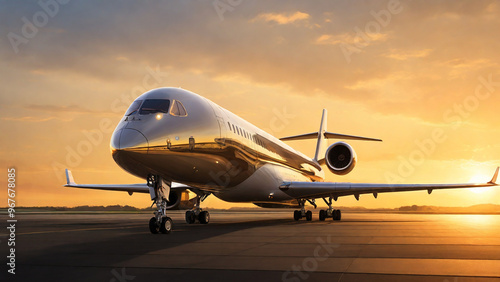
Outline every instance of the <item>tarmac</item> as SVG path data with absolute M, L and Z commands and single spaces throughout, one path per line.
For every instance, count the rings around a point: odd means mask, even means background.
M 5 262 L 1 268 L 0 281 L 153 281 L 306 281 L 428 281 L 451 282 L 476 281 L 500 281 L 500 215 L 438 215 L 363 213 L 342 213 L 342 221 L 319 221 L 316 209 L 313 214 L 313 221 L 293 221 L 293 210 L 274 212 L 212 212 L 209 225 L 185 224 L 183 211 L 172 211 L 168 213 L 175 223 L 172 234 L 150 234 L 148 228 L 149 214 L 92 213 L 88 214 L 48 213 L 18 213 L 15 235 L 16 275 L 9 274 Z M 7 245 L 8 231 L 4 227 L 0 232 L 0 254 L 5 260 L 9 253 Z M 4 215 L 2 223 L 8 219 Z

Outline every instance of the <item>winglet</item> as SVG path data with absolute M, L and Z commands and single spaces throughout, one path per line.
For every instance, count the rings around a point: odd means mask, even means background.
M 494 184 L 496 184 L 497 179 L 499 172 L 500 167 L 497 167 L 496 171 L 493 177 L 489 183 Z
M 67 181 L 67 185 L 66 186 L 72 185 L 76 185 L 76 183 L 75 182 L 71 171 L 67 169 L 65 169 L 66 177 Z

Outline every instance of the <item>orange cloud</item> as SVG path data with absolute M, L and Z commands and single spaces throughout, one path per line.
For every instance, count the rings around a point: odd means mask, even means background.
M 394 59 L 399 60 L 406 60 L 412 58 L 420 58 L 427 57 L 433 49 L 412 50 L 407 50 L 391 49 L 388 53 L 384 55 L 385 57 Z
M 300 12 L 301 11 L 296 12 L 292 14 L 278 13 L 263 13 L 258 15 L 251 21 L 255 21 L 262 20 L 266 22 L 274 22 L 280 24 L 280 25 L 285 24 L 289 24 L 294 22 L 308 19 L 310 16 L 309 14 Z
M 328 34 L 324 34 L 319 37 L 315 40 L 315 44 L 322 45 L 337 45 L 342 43 L 347 44 L 360 44 L 364 46 L 369 45 L 369 42 L 384 41 L 388 39 L 389 35 L 386 33 L 367 33 L 364 35 L 370 39 L 369 41 L 357 35 L 354 35 L 350 33 L 341 33 L 343 34 L 332 35 Z
M 24 116 L 26 117 L 20 117 L 16 118 L 12 117 L 3 117 L 2 120 L 8 121 L 12 121 L 29 122 L 43 122 L 53 120 L 57 118 L 55 117 L 47 117 L 41 118 L 29 116 Z M 67 121 L 69 121 L 68 119 Z

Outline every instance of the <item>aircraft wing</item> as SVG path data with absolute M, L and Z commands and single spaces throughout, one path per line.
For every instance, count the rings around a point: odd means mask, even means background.
M 75 183 L 74 179 L 70 170 L 66 169 L 65 171 L 66 173 L 67 183 L 64 187 L 76 188 L 91 189 L 106 190 L 111 191 L 123 191 L 128 192 L 131 196 L 133 192 L 141 193 L 149 193 L 149 188 L 146 183 L 140 184 L 79 184 Z M 172 183 L 171 189 L 188 189 L 193 187 L 188 186 L 178 183 Z
M 358 199 L 360 194 L 372 194 L 377 198 L 378 193 L 395 192 L 412 191 L 427 190 L 429 194 L 435 189 L 475 188 L 493 186 L 497 186 L 496 182 L 499 171 L 498 167 L 490 182 L 484 183 L 445 184 L 379 184 L 371 183 L 321 182 L 283 182 L 278 188 L 290 196 L 298 199 L 300 198 L 307 199 L 329 197 L 336 198 L 341 196 L 354 195 Z

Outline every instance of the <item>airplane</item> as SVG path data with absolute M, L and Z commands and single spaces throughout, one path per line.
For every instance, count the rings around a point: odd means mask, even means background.
M 435 189 L 468 188 L 495 186 L 499 171 L 498 167 L 491 181 L 484 183 L 446 184 L 393 184 L 326 182 L 323 164 L 335 175 L 344 175 L 352 171 L 357 161 L 357 156 L 352 146 L 341 140 L 327 147 L 327 139 L 356 140 L 381 142 L 380 139 L 327 132 L 327 109 L 323 110 L 319 131 L 278 139 L 204 97 L 184 89 L 167 87 L 150 90 L 139 96 L 129 107 L 113 132 L 110 143 L 112 157 L 119 166 L 129 173 L 146 180 L 145 184 L 76 184 L 70 170 L 66 169 L 66 187 L 118 191 L 132 193 L 149 193 L 156 210 L 149 222 L 149 231 L 154 234 L 160 233 L 169 234 L 172 230 L 172 221 L 166 211 L 183 205 L 192 206 L 184 213 L 187 224 L 199 223 L 206 224 L 211 220 L 209 212 L 200 208 L 200 204 L 211 194 L 226 202 L 249 202 L 264 208 L 297 208 L 292 215 L 295 221 L 305 218 L 308 222 L 312 220 L 312 211 L 304 209 L 307 202 L 316 208 L 316 199 L 322 199 L 329 209 L 319 211 L 319 220 L 323 222 L 327 218 L 337 221 L 341 220 L 341 211 L 333 208 L 332 202 L 343 196 L 353 195 L 358 201 L 361 194 L 372 194 L 376 199 L 378 193 L 427 190 L 429 194 Z M 287 145 L 283 141 L 317 139 L 314 158 L 310 158 Z M 190 199 L 189 190 L 197 196 Z

